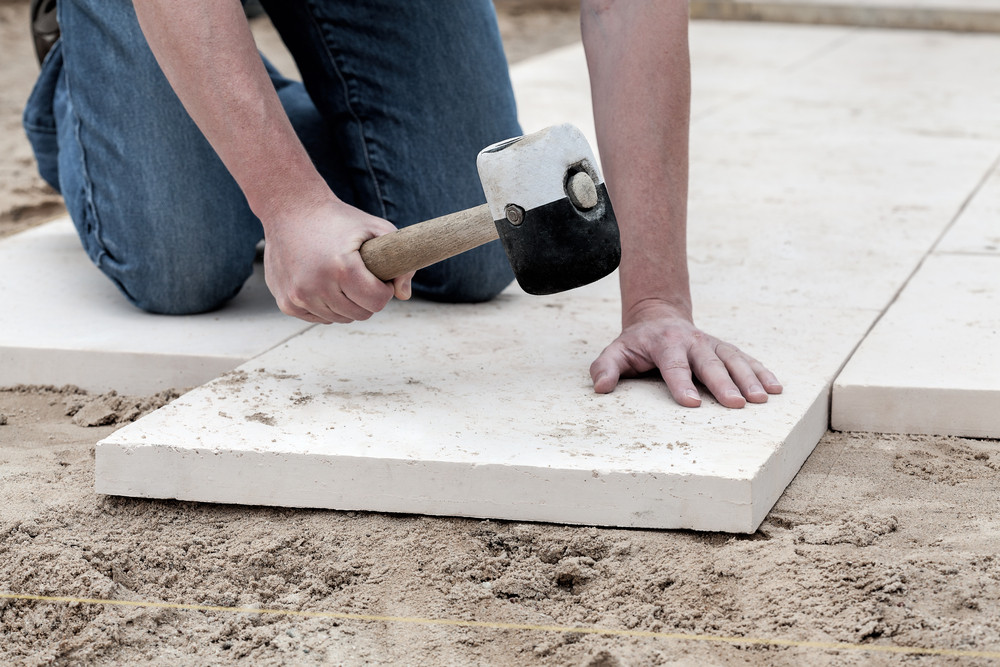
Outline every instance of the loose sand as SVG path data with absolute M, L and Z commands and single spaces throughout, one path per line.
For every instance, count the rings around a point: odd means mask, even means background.
M 0 599 L 0 664 L 200 664 L 245 661 L 249 664 L 637 665 L 988 664 L 991 660 L 960 655 L 909 655 L 880 649 L 920 647 L 943 651 L 1000 653 L 1000 447 L 996 441 L 828 433 L 754 536 L 605 529 L 381 514 L 222 506 L 97 496 L 93 492 L 93 445 L 117 427 L 172 398 L 169 393 L 152 397 L 88 396 L 72 388 L 19 387 L 0 390 L 0 593 L 393 617 L 389 620 L 10 599 Z M 17 120 L 36 70 L 24 29 L 27 2 L 0 4 L 0 236 L 58 214 L 59 200 L 37 178 Z M 526 3 L 502 3 L 503 25 L 513 59 L 572 40 L 576 17 L 561 11 L 517 12 Z M 623 634 L 564 633 L 550 626 L 611 628 Z M 262 44 L 274 36 L 258 22 Z M 806 642 L 845 644 L 835 650 Z M 674 633 L 698 637 L 684 640 L 661 636 Z M 485 625 L 441 624 L 447 619 Z

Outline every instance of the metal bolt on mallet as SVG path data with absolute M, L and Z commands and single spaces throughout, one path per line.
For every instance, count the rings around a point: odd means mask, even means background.
M 508 204 L 505 208 L 505 217 L 512 225 L 517 226 L 523 223 L 524 215 L 524 209 L 515 204 Z

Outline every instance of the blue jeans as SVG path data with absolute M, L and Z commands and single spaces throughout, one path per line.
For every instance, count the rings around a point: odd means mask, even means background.
M 43 178 L 61 192 L 88 256 L 136 306 L 150 312 L 179 314 L 216 309 L 235 296 L 251 272 L 262 230 L 238 186 L 181 105 L 158 66 L 138 26 L 131 3 L 125 0 L 58 0 L 61 37 L 47 56 L 23 117 Z M 475 165 L 477 151 L 492 143 L 521 133 L 491 0 L 387 0 L 343 1 L 271 0 L 263 3 L 300 69 L 304 83 L 287 80 L 268 64 L 276 90 L 301 140 L 335 193 L 345 201 L 401 227 L 485 202 Z M 513 279 L 502 249 L 496 241 L 416 273 L 413 294 L 441 301 L 482 301 L 493 297 Z

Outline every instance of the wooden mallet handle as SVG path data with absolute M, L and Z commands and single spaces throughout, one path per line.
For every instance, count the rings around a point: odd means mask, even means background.
M 430 265 L 484 244 L 499 237 L 487 204 L 479 206 L 411 225 L 394 232 L 370 239 L 361 246 L 360 253 L 367 268 L 381 280 L 387 281 L 404 274 Z

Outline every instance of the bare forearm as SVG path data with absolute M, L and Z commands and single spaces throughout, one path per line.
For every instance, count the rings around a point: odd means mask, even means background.
M 260 57 L 239 0 L 134 0 L 139 22 L 156 59 L 178 97 L 242 189 L 254 213 L 261 219 L 267 239 L 264 261 L 266 282 L 282 312 L 315 323 L 363 321 L 382 308 L 394 294 L 408 299 L 410 275 L 397 278 L 389 286 L 368 272 L 357 250 L 365 240 L 394 230 L 394 225 L 345 204 L 337 198 L 315 168 L 285 112 Z
M 582 30 L 591 77 L 595 122 L 602 163 L 622 233 L 621 289 L 624 315 L 647 299 L 665 300 L 690 318 L 691 304 L 686 254 L 686 223 L 690 89 L 690 70 L 687 35 L 687 2 L 673 0 L 584 0 L 582 7 Z
M 252 208 L 268 227 L 269 221 L 281 219 L 279 212 L 288 202 L 331 195 L 298 139 L 283 109 L 259 55 L 240 3 L 235 0 L 204 2 L 197 0 L 134 0 L 135 9 L 145 36 L 168 80 L 189 113 L 244 191 Z

